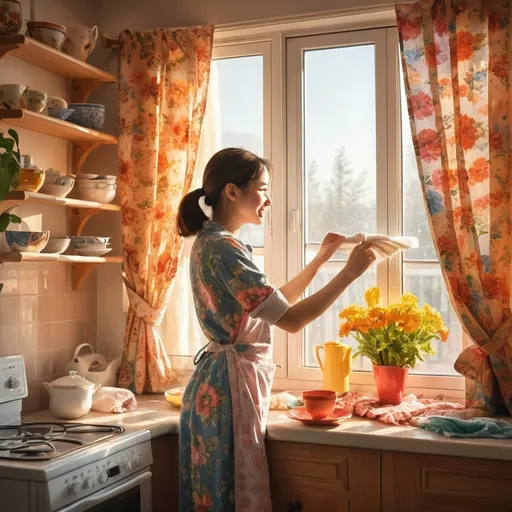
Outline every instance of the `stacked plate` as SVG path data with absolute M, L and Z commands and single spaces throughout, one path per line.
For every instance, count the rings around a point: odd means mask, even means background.
M 71 239 L 71 246 L 75 254 L 80 256 L 99 257 L 106 254 L 112 250 L 109 243 L 110 237 L 84 236 L 73 236 Z
M 103 204 L 110 203 L 114 198 L 116 194 L 117 182 L 116 176 L 110 175 L 88 174 L 78 174 L 76 177 L 76 185 L 80 199 L 88 201 L 95 201 Z

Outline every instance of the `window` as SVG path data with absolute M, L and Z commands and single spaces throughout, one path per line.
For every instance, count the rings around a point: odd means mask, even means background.
M 420 247 L 378 264 L 346 290 L 333 307 L 299 334 L 291 336 L 276 328 L 274 342 L 274 360 L 280 367 L 276 373 L 277 385 L 285 388 L 304 387 L 303 381 L 320 382 L 322 377 L 314 353 L 315 346 L 338 337 L 338 312 L 350 303 L 363 301 L 366 288 L 376 285 L 381 288 L 385 304 L 397 300 L 402 292 L 411 291 L 440 311 L 451 331 L 449 342 L 436 346 L 437 355 L 415 369 L 409 380 L 411 390 L 450 391 L 452 397 L 462 394 L 464 382 L 453 370 L 453 362 L 467 342 L 449 300 L 431 238 L 418 177 L 399 63 L 396 28 L 374 28 L 375 24 L 362 30 L 335 28 L 333 23 L 341 23 L 337 17 L 323 35 L 318 33 L 321 22 L 309 22 L 312 35 L 307 35 L 307 22 L 272 27 L 226 30 L 216 34 L 205 128 L 201 143 L 205 157 L 226 146 L 240 146 L 273 160 L 276 170 L 271 182 L 272 210 L 263 227 L 246 227 L 241 234 L 242 239 L 254 246 L 256 263 L 278 287 L 292 277 L 315 256 L 325 233 L 330 230 L 350 235 L 360 231 L 418 236 Z M 340 251 L 320 272 L 305 294 L 312 294 L 327 283 L 346 263 L 348 252 Z M 373 385 L 369 360 L 353 360 L 352 385 Z M 394 24 L 394 12 L 389 12 L 383 19 Z M 355 347 L 355 342 L 350 338 L 343 341 Z M 191 302 L 185 308 L 194 314 Z

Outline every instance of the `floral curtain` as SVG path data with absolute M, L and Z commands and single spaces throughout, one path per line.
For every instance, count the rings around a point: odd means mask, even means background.
M 159 29 L 151 32 L 124 31 L 120 35 L 119 80 L 118 90 L 120 131 L 119 144 L 119 185 L 122 209 L 122 228 L 124 259 L 124 278 L 130 303 L 127 319 L 122 362 L 118 384 L 137 393 L 163 391 L 176 379 L 157 329 L 162 320 L 179 263 L 182 249 L 182 240 L 178 234 L 175 220 L 180 200 L 191 186 L 205 109 L 212 51 L 213 27 L 175 30 Z
M 512 343 L 510 297 L 511 242 L 510 189 L 510 0 L 427 0 L 413 4 L 397 5 L 396 10 L 406 93 L 419 174 L 423 189 L 431 229 L 448 290 L 463 327 L 475 344 L 460 355 L 455 365 L 456 370 L 466 377 L 467 405 L 488 414 L 495 413 L 500 405 L 505 405 L 512 413 Z

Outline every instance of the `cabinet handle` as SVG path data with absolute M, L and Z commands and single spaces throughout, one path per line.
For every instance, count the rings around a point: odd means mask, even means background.
M 301 502 L 297 501 L 296 502 L 288 503 L 286 507 L 286 512 L 302 512 L 303 510 Z

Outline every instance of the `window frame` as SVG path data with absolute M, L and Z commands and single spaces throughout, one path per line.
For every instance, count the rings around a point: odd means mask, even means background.
M 378 129 L 385 130 L 386 134 L 377 138 L 377 153 L 387 155 L 377 166 L 378 230 L 393 235 L 401 234 L 402 227 L 402 189 L 399 70 L 396 55 L 398 40 L 394 10 L 374 12 L 304 18 L 296 20 L 228 27 L 215 31 L 213 59 L 253 55 L 264 55 L 264 156 L 273 160 L 276 171 L 272 179 L 272 213 L 266 218 L 265 239 L 265 271 L 271 282 L 280 287 L 300 269 L 297 264 L 303 249 L 293 234 L 293 226 L 297 219 L 294 213 L 302 186 L 293 186 L 293 170 L 302 149 L 294 142 L 303 138 L 286 129 L 295 125 L 302 130 L 301 123 L 291 123 L 290 109 L 294 101 L 297 120 L 297 85 L 300 81 L 289 80 L 290 68 L 289 52 L 304 38 L 346 41 L 361 39 L 364 31 L 368 40 L 373 32 L 380 44 L 376 50 L 376 82 L 381 75 L 386 80 L 385 101 L 376 103 Z M 277 389 L 303 389 L 305 381 L 312 386 L 321 385 L 322 375 L 319 369 L 302 367 L 302 345 L 298 336 L 276 329 L 274 340 L 274 360 L 278 367 L 274 384 Z M 428 396 L 443 394 L 456 400 L 464 397 L 464 377 L 458 376 L 409 375 L 408 390 L 413 393 L 422 393 Z M 398 256 L 379 264 L 376 284 L 385 290 L 385 298 L 391 303 L 401 296 L 403 259 Z M 364 391 L 374 390 L 374 381 L 370 372 L 353 372 L 351 378 L 352 389 Z M 463 330 L 462 349 L 470 345 L 470 340 Z M 384 62 L 377 55 L 384 55 Z

